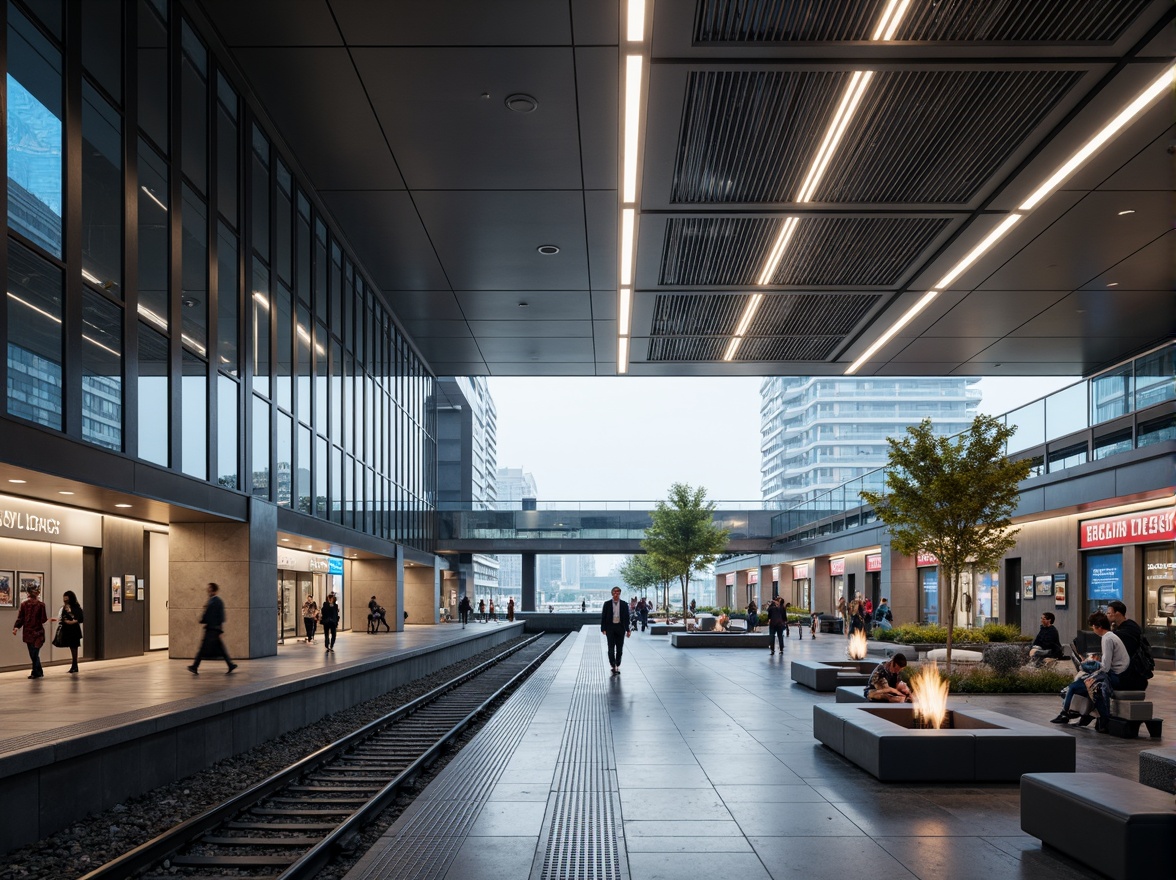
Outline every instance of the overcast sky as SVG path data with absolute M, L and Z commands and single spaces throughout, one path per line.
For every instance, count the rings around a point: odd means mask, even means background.
M 494 378 L 488 380 L 497 409 L 497 466 L 520 467 L 534 476 L 540 501 L 655 500 L 665 498 L 671 483 L 678 481 L 705 486 L 712 501 L 758 501 L 760 497 L 759 471 L 759 378 L 567 378 Z M 996 416 L 1078 380 L 1054 377 L 982 379 L 980 412 Z

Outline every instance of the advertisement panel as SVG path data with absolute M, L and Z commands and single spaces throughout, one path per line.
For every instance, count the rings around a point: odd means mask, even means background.
M 1156 543 L 1176 540 L 1176 508 L 1142 511 L 1080 522 L 1080 549 L 1119 546 L 1140 543 Z
M 1085 559 L 1087 598 L 1092 601 L 1103 602 L 1123 598 L 1123 566 L 1121 552 L 1103 554 L 1088 554 Z

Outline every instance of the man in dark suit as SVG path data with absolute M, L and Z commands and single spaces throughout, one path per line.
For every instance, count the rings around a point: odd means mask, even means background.
M 611 591 L 612 599 L 604 603 L 601 615 L 601 632 L 606 635 L 609 660 L 613 674 L 618 674 L 622 656 L 624 639 L 630 636 L 629 605 L 621 599 L 621 589 L 615 586 Z

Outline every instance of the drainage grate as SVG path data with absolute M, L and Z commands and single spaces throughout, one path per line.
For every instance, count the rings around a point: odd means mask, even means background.
M 580 659 L 578 678 L 573 691 L 545 822 L 545 839 L 540 841 L 541 863 L 537 857 L 530 880 L 628 880 L 627 859 L 623 841 L 618 787 L 609 721 L 604 657 L 599 639 L 586 637 L 580 640 L 580 647 L 589 654 Z

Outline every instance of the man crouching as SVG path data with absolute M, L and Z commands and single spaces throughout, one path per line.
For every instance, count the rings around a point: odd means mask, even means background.
M 904 654 L 896 653 L 888 660 L 878 665 L 872 672 L 865 694 L 869 701 L 904 703 L 912 701 L 911 691 L 907 684 L 900 679 L 900 671 L 907 666 L 907 660 Z

